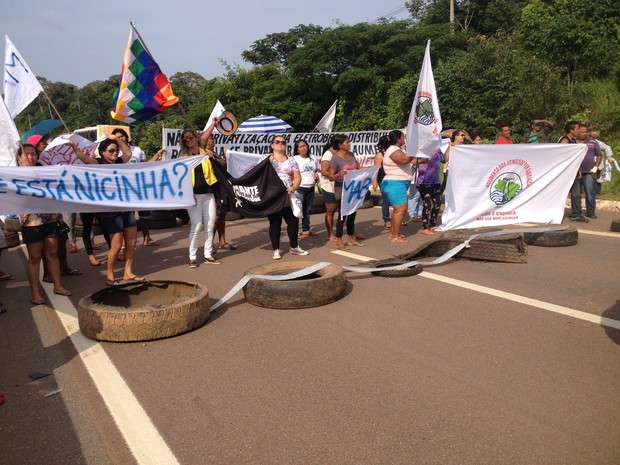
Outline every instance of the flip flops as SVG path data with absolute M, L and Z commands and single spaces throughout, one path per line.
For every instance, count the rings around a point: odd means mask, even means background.
M 67 297 L 72 295 L 72 292 L 67 290 L 61 291 L 59 291 L 55 289 L 54 288 L 53 293 L 57 295 L 65 296 Z
M 0 281 L 4 281 L 13 280 L 15 279 L 14 276 L 8 273 L 2 273 L 0 276 Z
M 161 244 L 154 240 L 152 240 L 148 242 L 143 244 L 145 246 L 160 246 Z
M 115 287 L 120 285 L 118 281 L 106 279 L 105 284 L 108 287 Z
M 391 242 L 396 243 L 406 243 L 410 241 L 404 237 L 400 236 L 397 237 L 392 239 L 391 238 Z
M 123 278 L 122 282 L 129 282 L 144 283 L 146 282 L 146 278 L 142 277 L 144 276 L 135 275 L 135 276 L 127 278 Z
M 363 247 L 367 244 L 364 244 L 358 241 L 349 241 L 347 245 L 350 246 L 354 246 Z
M 224 250 L 235 250 L 238 248 L 228 243 L 223 243 L 225 244 L 220 244 L 219 247 L 220 248 Z

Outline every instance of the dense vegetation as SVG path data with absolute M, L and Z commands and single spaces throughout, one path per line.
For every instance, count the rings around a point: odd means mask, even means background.
M 273 114 L 287 121 L 299 132 L 311 130 L 336 98 L 339 102 L 335 130 L 366 130 L 402 127 L 407 121 L 427 40 L 431 39 L 431 53 L 444 128 L 464 128 L 471 132 L 479 132 L 489 139 L 495 138 L 497 121 L 505 120 L 511 123 L 515 140 L 520 141 L 533 117 L 557 121 L 554 137 L 559 136 L 563 125 L 569 119 L 586 120 L 617 153 L 620 148 L 620 2 L 613 0 L 455 0 L 455 24 L 449 24 L 449 0 L 413 0 L 406 3 L 411 16 L 406 20 L 381 19 L 374 23 L 342 24 L 328 28 L 311 25 L 299 25 L 286 32 L 273 33 L 253 43 L 242 56 L 252 67 L 227 66 L 225 76 L 208 80 L 191 71 L 174 74 L 169 78 L 194 127 L 202 128 L 218 98 L 240 121 L 259 114 Z M 63 83 L 53 83 L 41 78 L 42 84 L 71 129 L 100 124 L 113 124 L 109 111 L 119 76 L 112 76 L 105 80 L 92 82 L 81 88 Z M 188 124 L 177 107 L 131 129 L 134 137 L 148 153 L 153 153 L 161 142 L 161 126 L 185 128 Z M 16 119 L 21 132 L 38 121 L 50 117 L 52 112 L 41 97 Z

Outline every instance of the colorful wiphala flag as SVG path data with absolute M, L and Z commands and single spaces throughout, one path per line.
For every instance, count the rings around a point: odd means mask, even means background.
M 113 119 L 128 123 L 144 121 L 164 111 L 178 102 L 178 98 L 175 96 L 168 80 L 146 48 L 132 25 L 124 56 L 119 88 L 115 92 L 111 115 Z

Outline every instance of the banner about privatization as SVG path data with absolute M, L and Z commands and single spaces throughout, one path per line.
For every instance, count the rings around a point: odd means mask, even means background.
M 35 167 L 0 167 L 0 214 L 79 212 L 97 212 L 174 209 L 185 208 L 195 204 L 191 171 L 205 159 L 204 155 L 181 159 L 139 164 L 93 165 L 59 165 Z
M 548 224 L 560 224 L 563 218 L 567 196 L 587 149 L 586 144 L 514 144 L 510 145 L 468 145 L 452 146 L 450 153 L 450 168 L 445 194 L 446 198 L 441 230 L 497 226 L 525 222 Z
M 226 150 L 249 153 L 266 154 L 270 152 L 270 142 L 275 134 L 250 134 L 236 133 L 230 136 L 214 133 L 215 151 L 224 158 Z M 351 150 L 362 167 L 368 167 L 373 165 L 378 143 L 380 137 L 386 134 L 390 131 L 367 131 L 363 132 L 341 132 L 349 137 L 351 144 Z M 293 156 L 294 142 L 305 139 L 309 146 L 309 155 L 318 159 L 324 152 L 325 145 L 330 141 L 333 134 L 325 133 L 276 133 L 287 140 L 287 153 Z M 182 130 L 163 128 L 162 133 L 162 148 L 166 149 L 165 159 L 173 159 L 178 157 L 180 150 L 180 135 Z

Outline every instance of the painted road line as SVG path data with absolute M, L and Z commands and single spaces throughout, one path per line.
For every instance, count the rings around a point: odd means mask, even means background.
M 526 305 L 538 308 L 607 327 L 616 329 L 620 329 L 620 321 L 557 305 L 515 294 L 498 290 L 484 286 L 482 286 L 424 271 L 419 276 L 445 283 L 477 292 L 501 298 Z
M 332 250 L 331 253 L 357 260 L 366 262 L 374 260 L 375 259 L 371 258 L 365 256 L 359 255 L 349 252 L 342 250 Z
M 586 234 L 600 236 L 607 237 L 620 238 L 620 233 L 614 232 L 603 232 L 587 230 L 579 229 L 578 232 L 580 234 Z
M 53 285 L 44 283 L 45 290 L 62 324 L 80 356 L 87 370 L 105 403 L 136 461 L 140 465 L 179 465 L 178 461 L 155 427 L 147 414 L 99 343 L 83 336 L 79 329 L 76 309 L 68 298 L 53 294 Z

